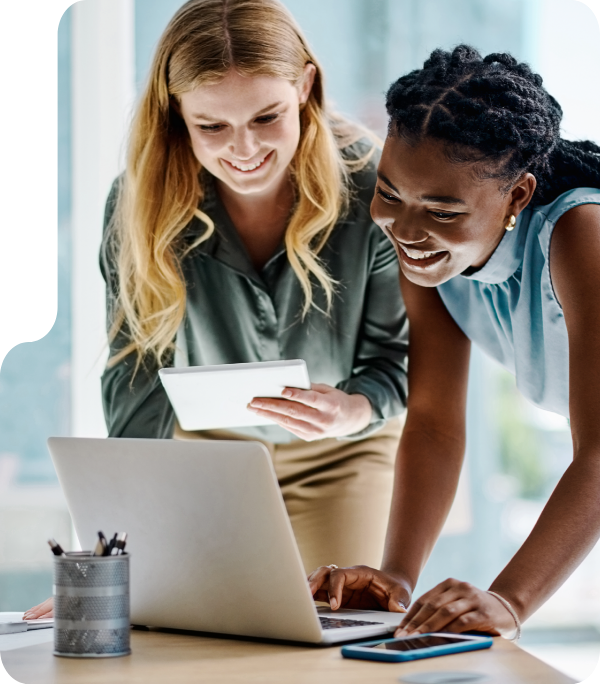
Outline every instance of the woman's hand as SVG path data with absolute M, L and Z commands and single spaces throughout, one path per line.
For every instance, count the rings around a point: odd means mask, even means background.
M 447 579 L 422 596 L 413 604 L 395 633 L 396 637 L 443 631 L 445 632 L 460 633 L 468 631 L 480 631 L 498 635 L 507 635 L 515 631 L 515 621 L 505 606 L 495 597 L 467 583 L 452 579 Z
M 382 571 L 376 570 L 367 566 L 355 566 L 347 568 L 332 568 L 328 566 L 321 566 L 307 577 L 314 600 L 328 602 L 333 610 L 340 608 L 348 608 L 370 610 L 384 610 L 395 612 L 405 613 L 410 601 L 411 593 L 408 583 L 394 577 Z
M 31 608 L 23 614 L 23 619 L 25 620 L 47 618 L 53 618 L 53 597 L 47 599 L 43 602 Z
M 369 400 L 362 394 L 349 394 L 325 384 L 311 384 L 311 391 L 287 387 L 282 393 L 283 399 L 258 397 L 253 399 L 248 406 L 250 410 L 263 417 L 269 418 L 304 441 L 310 441 L 332 437 L 344 436 L 359 432 L 368 426 L 371 421 L 372 409 Z

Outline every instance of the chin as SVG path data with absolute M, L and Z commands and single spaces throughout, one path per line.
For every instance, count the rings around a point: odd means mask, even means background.
M 413 283 L 422 287 L 436 287 L 446 282 L 456 275 L 456 274 L 429 272 L 418 273 L 408 269 L 404 269 L 401 264 L 402 272 L 406 279 Z

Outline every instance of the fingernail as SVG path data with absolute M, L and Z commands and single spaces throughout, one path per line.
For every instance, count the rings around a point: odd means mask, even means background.
M 330 600 L 330 607 L 335 610 L 338 606 L 338 603 L 335 597 L 331 597 Z
M 402 602 L 398 601 L 398 605 L 402 613 L 403 612 L 407 612 L 407 610 L 405 606 Z
M 24 613 L 23 618 L 24 619 L 30 619 L 32 617 L 32 613 L 26 612 L 28 613 Z
M 284 389 L 282 392 L 282 396 L 287 397 L 291 397 L 293 396 L 293 392 L 289 389 Z

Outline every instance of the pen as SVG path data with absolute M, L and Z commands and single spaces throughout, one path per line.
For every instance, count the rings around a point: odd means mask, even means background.
M 61 556 L 64 555 L 64 552 L 60 545 L 57 543 L 55 539 L 52 538 L 48 540 L 48 543 L 51 549 L 53 554 L 57 556 Z
M 115 533 L 110 541 L 106 550 L 105 555 L 111 555 L 114 547 L 117 540 L 117 533 Z
M 105 555 L 105 553 L 107 546 L 107 542 L 105 536 L 100 530 L 98 533 L 98 541 L 94 550 L 91 556 L 101 556 Z
M 127 533 L 123 532 L 118 535 L 114 546 L 112 551 L 112 555 L 123 555 L 125 546 L 126 545 Z

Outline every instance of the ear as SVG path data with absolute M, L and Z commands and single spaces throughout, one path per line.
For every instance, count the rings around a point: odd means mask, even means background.
M 303 72 L 303 77 L 299 86 L 299 104 L 302 105 L 306 103 L 309 97 L 314 81 L 316 73 L 316 66 L 310 62 L 305 65 Z
M 516 217 L 527 207 L 535 191 L 537 184 L 535 176 L 530 173 L 525 173 L 514 185 L 509 194 L 509 198 L 510 202 L 507 209 L 508 214 L 507 219 L 512 215 Z

